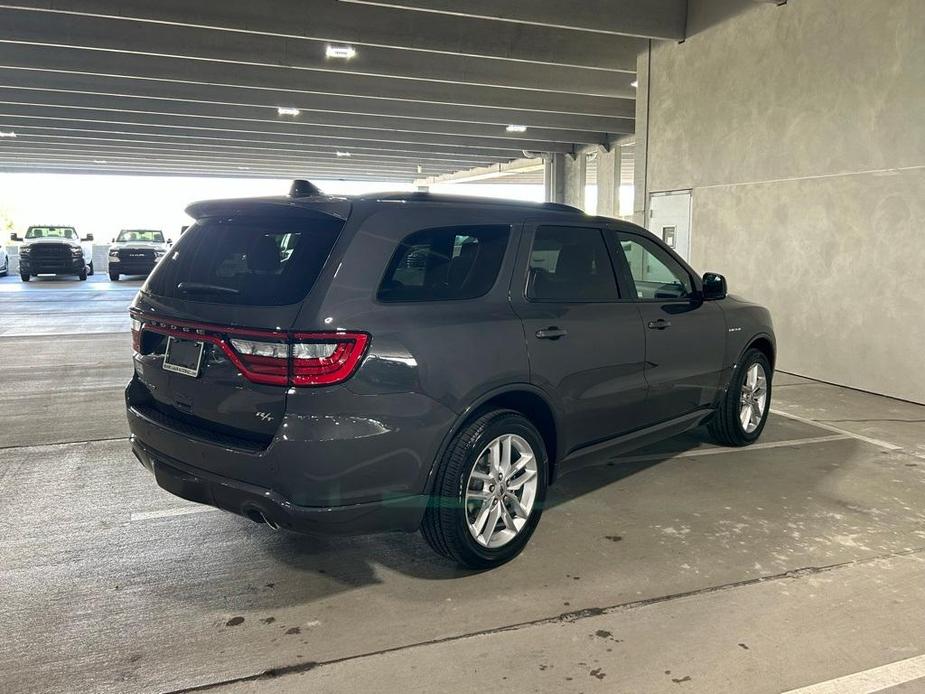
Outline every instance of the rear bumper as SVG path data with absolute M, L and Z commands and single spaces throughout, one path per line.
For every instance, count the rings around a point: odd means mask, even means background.
M 163 455 L 147 446 L 133 434 L 131 441 L 133 453 L 143 466 L 153 473 L 159 486 L 176 496 L 195 502 L 209 505 L 256 520 L 265 519 L 275 526 L 304 533 L 352 535 L 394 530 L 412 532 L 419 527 L 426 503 L 427 496 L 413 496 L 344 506 L 318 507 L 298 506 L 275 491 L 204 471 Z

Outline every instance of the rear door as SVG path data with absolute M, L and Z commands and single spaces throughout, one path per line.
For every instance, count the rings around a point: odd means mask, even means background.
M 644 375 L 644 331 L 636 304 L 620 296 L 601 226 L 593 225 L 528 225 L 520 249 L 518 267 L 511 293 L 513 305 L 523 324 L 533 383 L 546 391 L 557 402 L 562 420 L 562 448 L 566 454 L 584 446 L 603 441 L 638 427 L 646 394 Z
M 231 445 L 266 445 L 280 425 L 285 409 L 288 374 L 288 331 L 326 261 L 344 222 L 328 216 L 288 216 L 210 217 L 197 221 L 158 265 L 137 298 L 132 316 L 143 323 L 135 362 L 138 378 L 148 389 L 152 405 L 161 415 L 226 436 Z
M 650 424 L 665 421 L 688 413 L 711 404 L 717 393 L 725 354 L 726 326 L 723 312 L 716 302 L 704 302 L 701 297 L 699 280 L 665 247 L 647 235 L 621 230 L 610 230 L 608 234 L 621 277 L 621 284 L 625 293 L 633 295 L 646 327 L 646 365 L 645 376 L 649 386 L 645 417 Z

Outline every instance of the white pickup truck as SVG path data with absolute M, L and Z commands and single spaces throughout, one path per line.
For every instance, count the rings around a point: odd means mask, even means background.
M 118 281 L 121 275 L 146 275 L 150 273 L 160 259 L 166 255 L 173 239 L 165 239 L 162 231 L 153 230 L 127 229 L 121 231 L 117 237 L 113 239 L 109 252 L 109 275 L 111 281 Z
M 19 250 L 20 275 L 23 282 L 28 282 L 31 278 L 41 274 L 70 274 L 77 275 L 81 281 L 94 274 L 92 248 L 93 235 L 89 234 L 82 240 L 73 226 L 45 225 L 46 226 L 29 226 Z

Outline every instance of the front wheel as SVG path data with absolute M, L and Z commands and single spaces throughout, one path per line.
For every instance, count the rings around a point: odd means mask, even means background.
M 109 277 L 111 281 L 118 281 L 120 277 L 120 274 L 111 270 L 109 272 Z
M 714 440 L 721 444 L 731 446 L 747 446 L 759 438 L 767 421 L 771 400 L 772 371 L 767 357 L 759 350 L 754 348 L 747 351 L 735 371 L 718 409 L 709 424 L 709 430 Z
M 30 280 L 30 274 L 26 273 L 21 273 L 21 278 L 22 282 L 29 282 Z
M 492 410 L 476 418 L 455 435 L 439 463 L 434 490 L 422 524 L 422 535 L 435 551 L 471 569 L 489 569 L 509 561 L 522 551 L 539 522 L 545 500 L 547 481 L 547 453 L 542 437 L 530 421 L 518 412 L 507 410 Z
M 93 274 L 94 276 L 94 266 L 92 260 L 89 264 L 88 269 L 88 275 L 92 276 Z
M 85 266 L 80 272 L 78 275 L 78 279 L 81 281 L 86 281 L 88 276 L 87 269 Z

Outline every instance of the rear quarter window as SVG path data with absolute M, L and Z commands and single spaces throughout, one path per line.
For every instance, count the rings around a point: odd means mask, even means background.
M 377 293 L 378 300 L 385 302 L 415 302 L 471 299 L 485 295 L 493 286 L 497 278 L 510 235 L 510 225 L 481 225 L 433 228 L 418 231 L 402 239 L 391 259 Z
M 205 218 L 190 227 L 164 259 L 157 265 L 144 290 L 156 296 L 214 303 L 275 306 L 296 303 L 304 299 L 313 287 L 343 226 L 343 220 L 262 217 Z

